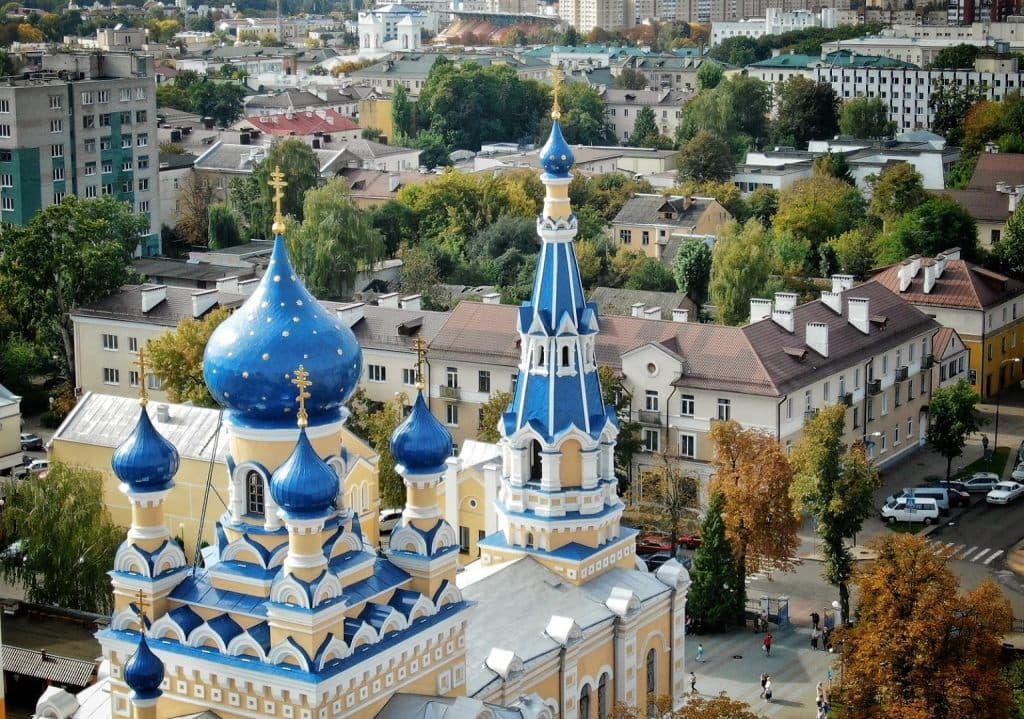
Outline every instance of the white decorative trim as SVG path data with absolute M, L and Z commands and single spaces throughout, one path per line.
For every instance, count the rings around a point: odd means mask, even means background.
M 351 650 L 353 651 L 363 645 L 374 644 L 379 641 L 379 637 L 376 631 L 367 622 L 362 622 L 360 627 L 354 634 L 351 640 Z
M 152 577 L 148 562 L 140 550 L 133 544 L 125 542 L 119 547 L 115 556 L 114 566 L 114 570 L 127 573 L 140 575 L 146 577 Z
M 163 549 L 153 560 L 155 575 L 158 576 L 166 571 L 186 566 L 186 559 L 183 552 L 176 542 L 170 541 Z
M 265 442 L 277 442 L 294 444 L 298 440 L 299 432 L 298 427 L 288 428 L 277 428 L 271 429 L 246 427 L 233 422 L 230 415 L 225 413 L 224 422 L 233 437 L 238 439 Z M 344 417 L 340 420 L 320 425 L 308 426 L 306 432 L 308 439 L 314 440 L 340 433 L 349 413 L 346 408 L 342 408 Z
M 148 634 L 156 639 L 168 638 L 173 639 L 184 645 L 188 642 L 183 629 L 169 614 L 165 614 L 154 622 L 151 626 Z
M 204 642 L 208 640 L 212 641 L 215 647 L 222 653 L 227 654 L 227 648 L 222 639 L 208 624 L 204 623 L 193 630 L 188 638 L 187 645 L 196 648 L 204 647 Z
M 272 664 L 285 664 L 287 659 L 293 659 L 295 664 L 305 671 L 310 672 L 311 668 L 305 656 L 285 640 L 272 648 L 268 656 L 267 661 Z
M 138 615 L 130 608 L 126 608 L 116 613 L 112 616 L 109 627 L 115 631 L 135 630 L 139 629 L 140 621 Z
M 306 609 L 310 608 L 309 599 L 303 586 L 292 575 L 288 574 L 274 581 L 270 595 L 270 600 L 280 604 L 292 604 Z
M 162 540 L 170 537 L 170 533 L 163 523 L 155 525 L 143 527 L 143 526 L 134 525 L 130 527 L 127 533 L 128 539 L 134 542 L 152 540 Z
M 428 507 L 418 507 L 407 505 L 403 511 L 403 520 L 412 519 L 430 519 L 439 518 L 441 513 L 439 508 L 436 504 Z
M 343 640 L 336 636 L 330 640 L 326 648 L 324 649 L 316 668 L 317 670 L 321 670 L 331 661 L 337 659 L 345 659 L 351 654 L 351 650 Z
M 438 597 L 435 603 L 436 608 L 439 610 L 445 606 L 463 601 L 461 592 L 455 584 L 449 582 Z
M 267 661 L 267 654 L 261 645 L 247 632 L 243 632 L 232 639 L 227 646 L 227 653 L 232 656 L 248 656 L 245 650 L 252 650 L 262 663 Z

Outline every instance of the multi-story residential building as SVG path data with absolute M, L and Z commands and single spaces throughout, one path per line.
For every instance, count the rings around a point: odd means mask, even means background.
M 664 262 L 671 262 L 681 241 L 690 237 L 712 242 L 719 230 L 732 216 L 715 198 L 703 197 L 669 196 L 639 193 L 626 202 L 611 223 L 611 233 L 613 241 L 620 245 Z
M 647 81 L 647 87 L 653 89 L 668 89 L 687 92 L 696 92 L 697 88 L 696 74 L 703 62 L 718 62 L 710 58 L 686 54 L 682 55 L 670 53 L 665 53 L 623 58 L 611 66 L 611 73 L 617 77 L 625 67 L 630 67 L 644 76 Z
M 0 218 L 4 223 L 25 224 L 41 209 L 60 202 L 67 195 L 90 198 L 109 195 L 129 203 L 133 210 L 149 217 L 149 231 L 140 238 L 138 253 L 144 256 L 160 254 L 160 204 L 154 70 L 153 57 L 131 53 L 61 53 L 42 57 L 42 71 L 6 80 L 0 87 Z
M 963 43 L 984 46 L 1002 42 L 1007 43 L 1008 49 L 1015 52 L 1024 49 L 1024 22 L 1019 17 L 1011 16 L 1004 22 L 991 22 L 979 19 L 972 22 L 964 21 L 959 26 L 913 22 L 897 22 L 880 32 L 882 36 L 898 38 L 944 39 L 950 46 Z M 951 4 L 961 0 L 950 0 Z M 975 0 L 965 0 L 970 3 Z
M 388 58 L 368 67 L 362 68 L 349 73 L 349 77 L 355 82 L 367 85 L 379 91 L 387 91 L 399 84 L 404 85 L 413 97 L 418 96 L 434 63 L 441 57 L 445 57 L 455 63 L 472 62 L 483 65 L 498 64 L 508 65 L 516 70 L 520 79 L 529 79 L 545 81 L 549 78 L 551 66 L 548 60 L 504 52 L 496 52 L 485 54 L 445 54 L 429 52 L 415 53 L 406 53 L 396 52 Z
M 188 153 L 173 154 L 169 153 L 158 153 L 159 161 L 158 176 L 160 203 L 160 224 L 170 227 L 176 226 L 181 217 L 178 195 L 179 191 L 192 173 L 196 157 Z
M 574 27 L 581 33 L 587 33 L 598 27 L 610 30 L 615 30 L 633 27 L 636 19 L 636 7 L 635 0 L 565 0 L 558 4 L 558 13 L 561 20 Z
M 658 130 L 662 135 L 673 138 L 682 116 L 682 108 L 693 95 L 686 91 L 666 89 L 644 90 L 633 90 L 609 88 L 604 90 L 600 95 L 606 106 L 606 116 L 614 130 L 616 137 L 625 143 L 631 137 L 637 117 L 643 108 L 650 108 L 654 113 Z
M 848 69 L 881 67 L 890 68 L 914 68 L 910 63 L 876 55 L 860 55 L 848 50 L 842 50 L 820 56 L 794 53 L 780 54 L 768 59 L 750 64 L 746 69 L 749 75 L 763 81 L 773 88 L 776 84 L 787 81 L 794 76 L 799 76 L 814 79 L 816 70 L 823 67 Z
M 984 398 L 992 397 L 1009 384 L 1019 382 L 1023 375 L 1020 359 L 1024 353 L 1024 283 L 989 270 L 962 259 L 958 247 L 942 253 L 933 259 L 915 256 L 876 272 L 873 279 L 922 311 L 934 317 L 942 326 L 955 329 L 970 354 L 968 380 Z
M 713 23 L 722 22 L 735 22 L 750 18 L 765 18 L 770 5 L 783 13 L 804 10 L 816 13 L 823 9 L 831 9 L 835 12 L 849 10 L 851 6 L 850 0 L 710 0 L 709 15 L 707 20 Z
M 837 11 L 833 8 L 823 8 L 816 13 L 803 9 L 785 11 L 777 7 L 767 7 L 764 17 L 741 19 L 734 22 L 721 21 L 712 24 L 711 45 L 714 46 L 731 37 L 744 37 L 757 38 L 767 35 L 777 35 L 787 32 L 815 27 L 833 28 L 838 25 Z
M 644 53 L 641 49 L 634 47 L 593 43 L 573 46 L 545 45 L 529 51 L 524 55 L 538 59 L 546 59 L 552 64 L 560 65 L 567 73 L 572 73 L 610 67 L 616 62 L 624 58 L 639 56 Z

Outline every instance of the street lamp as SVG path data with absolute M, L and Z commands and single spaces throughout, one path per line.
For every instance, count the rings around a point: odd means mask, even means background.
M 999 419 L 1001 393 L 1003 388 L 1002 377 L 1002 367 L 1007 364 L 1016 364 L 1022 362 L 1021 357 L 1003 360 L 1000 364 L 1000 385 L 996 395 L 995 437 L 994 438 L 993 451 L 998 452 Z M 1011 369 L 1011 378 L 1013 373 Z

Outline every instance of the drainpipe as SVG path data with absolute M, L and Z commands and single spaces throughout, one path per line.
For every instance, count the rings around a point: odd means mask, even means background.
M 670 435 L 670 426 L 669 426 L 671 402 L 673 397 L 678 389 L 678 387 L 673 384 L 672 389 L 666 403 L 665 417 L 666 437 L 666 441 L 667 445 Z
M 783 396 L 781 400 L 777 403 L 776 420 L 776 441 L 779 442 L 781 441 L 781 406 L 788 398 L 788 394 Z
M 866 448 L 866 444 L 868 416 L 867 410 L 869 393 L 868 392 L 868 367 L 873 364 L 873 359 L 866 362 L 864 368 L 864 392 L 862 413 L 863 411 L 862 424 L 863 431 L 862 434 L 862 439 L 865 443 Z

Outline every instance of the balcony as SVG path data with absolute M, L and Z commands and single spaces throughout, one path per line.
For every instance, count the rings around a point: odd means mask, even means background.
M 867 387 L 868 394 L 873 396 L 881 393 L 881 379 L 875 379 L 868 382 Z
M 660 425 L 661 423 L 661 413 L 657 410 L 638 410 L 638 416 L 639 422 L 643 424 Z
M 840 396 L 840 403 L 850 408 L 853 404 L 853 393 L 846 393 Z
M 460 388 L 451 386 L 440 386 L 440 396 L 443 398 L 457 400 L 460 398 Z
M 934 358 L 932 354 L 927 354 L 922 358 L 921 367 L 922 370 L 926 370 L 931 368 L 934 363 Z
M 817 415 L 819 410 L 816 407 L 815 409 L 805 410 L 804 415 L 804 421 L 810 420 Z
M 908 367 L 904 365 L 896 368 L 895 375 L 895 382 L 901 382 L 908 380 Z

